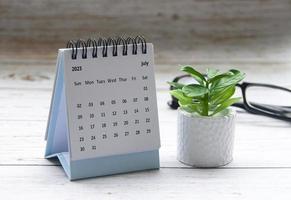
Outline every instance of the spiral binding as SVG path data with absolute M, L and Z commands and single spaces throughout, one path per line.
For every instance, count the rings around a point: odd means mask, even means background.
M 103 57 L 107 57 L 108 55 L 108 47 L 112 45 L 112 56 L 118 56 L 118 46 L 121 45 L 122 47 L 122 55 L 124 56 L 128 55 L 128 45 L 132 45 L 132 54 L 135 55 L 138 53 L 138 44 L 141 44 L 141 53 L 146 55 L 147 51 L 147 46 L 145 38 L 142 36 L 137 36 L 133 38 L 131 37 L 123 38 L 125 37 L 109 38 L 103 38 L 93 39 L 91 38 L 86 41 L 80 39 L 76 41 L 72 40 L 68 41 L 66 48 L 71 48 L 72 50 L 71 58 L 76 60 L 78 52 L 78 48 L 81 48 L 82 58 L 82 59 L 86 59 L 88 57 L 87 48 L 89 47 L 93 47 L 92 55 L 92 58 L 97 58 L 98 56 L 98 47 L 102 47 L 102 52 L 101 52 Z

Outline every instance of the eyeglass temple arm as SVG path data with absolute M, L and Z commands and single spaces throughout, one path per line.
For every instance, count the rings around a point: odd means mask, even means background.
M 177 82 L 181 79 L 186 77 L 190 77 L 192 76 L 185 74 L 187 75 L 183 75 L 175 77 L 172 82 L 178 83 Z M 175 88 L 172 86 L 170 86 L 170 90 L 173 90 Z
M 289 106 L 281 106 L 271 105 L 261 104 L 250 102 L 249 102 L 251 106 L 253 106 L 257 108 L 268 112 L 280 114 L 282 115 L 291 113 L 291 107 Z M 245 109 L 245 107 L 244 103 L 240 102 L 232 104 L 232 106 L 240 108 Z
M 274 112 L 282 114 L 290 113 L 291 111 L 291 107 L 289 106 L 285 106 L 273 105 L 261 104 L 250 102 L 249 102 L 251 105 L 257 108 L 272 112 Z

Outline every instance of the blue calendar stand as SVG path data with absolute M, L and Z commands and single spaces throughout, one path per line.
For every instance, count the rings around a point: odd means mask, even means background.
M 63 54 L 58 54 L 57 69 L 54 89 L 52 97 L 50 112 L 47 129 L 46 136 L 47 143 L 45 153 L 45 158 L 49 159 L 52 158 L 57 157 L 70 180 L 74 180 L 92 177 L 102 176 L 121 173 L 159 168 L 159 149 L 148 151 L 117 155 L 92 158 L 88 159 L 74 160 L 71 159 L 69 136 L 68 115 L 66 101 L 65 89 L 64 58 Z

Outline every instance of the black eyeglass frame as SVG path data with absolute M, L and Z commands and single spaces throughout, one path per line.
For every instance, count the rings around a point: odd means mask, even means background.
M 247 101 L 247 97 L 246 92 L 247 88 L 255 86 L 256 87 L 265 87 L 282 90 L 291 93 L 290 89 L 275 85 L 260 83 L 243 82 L 240 84 L 235 85 L 240 88 L 242 92 L 242 96 L 243 102 L 236 103 L 232 105 L 232 106 L 244 109 L 249 112 L 253 114 L 263 115 L 269 117 L 277 119 L 286 121 L 291 122 L 291 115 L 290 117 L 283 115 L 286 113 L 291 113 L 291 106 L 275 106 L 263 104 L 253 103 Z M 168 101 L 168 105 L 173 109 L 177 109 L 179 107 L 178 100 L 173 96 L 171 96 L 172 100 Z M 179 82 L 182 78 L 191 77 L 190 75 L 181 75 L 181 76 L 174 77 L 173 82 Z M 172 90 L 175 88 L 172 86 L 170 86 L 170 90 Z

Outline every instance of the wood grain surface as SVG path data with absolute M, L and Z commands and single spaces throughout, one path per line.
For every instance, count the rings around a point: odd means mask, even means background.
M 49 1 L 43 0 L 0 0 L 0 49 L 1 55 L 8 55 L 16 57 L 53 58 L 57 49 L 64 46 L 69 39 L 74 39 L 100 36 L 110 36 L 126 34 L 130 35 L 143 34 L 156 45 L 157 62 L 175 61 L 179 63 L 187 61 L 191 62 L 208 61 L 255 61 L 290 62 L 291 4 L 290 0 L 253 0 L 237 1 L 223 0 L 215 1 L 185 0 L 181 1 L 171 0 L 150 0 L 146 1 L 138 0 L 122 0 L 118 1 L 110 0 L 53 0 Z
M 236 131 L 234 154 L 234 162 L 224 167 L 216 169 L 196 169 L 179 163 L 176 159 L 176 112 L 168 108 L 166 104 L 169 97 L 165 80 L 172 78 L 172 74 L 156 73 L 160 129 L 162 146 L 160 151 L 161 169 L 157 170 L 95 178 L 72 182 L 68 180 L 57 160 L 49 161 L 43 158 L 45 146 L 44 137 L 53 83 L 54 75 L 50 66 L 39 69 L 28 68 L 30 72 L 22 71 L 23 67 L 7 69 L 4 67 L 1 71 L 5 74 L 17 74 L 13 77 L 5 76 L 0 79 L 0 183 L 1 199 L 92 199 L 98 198 L 105 199 L 188 199 L 258 199 L 262 198 L 269 199 L 277 198 L 289 200 L 291 196 L 291 180 L 289 176 L 291 168 L 291 146 L 290 123 L 259 116 L 249 114 L 239 109 Z M 253 74 L 254 79 L 256 75 L 261 81 L 276 80 L 276 77 L 286 76 L 282 73 L 259 74 L 249 69 L 248 74 Z M 286 79 L 284 84 L 290 88 L 291 81 Z M 37 76 L 45 75 L 49 78 L 44 79 Z M 21 79 L 28 76 L 29 74 L 30 79 Z

